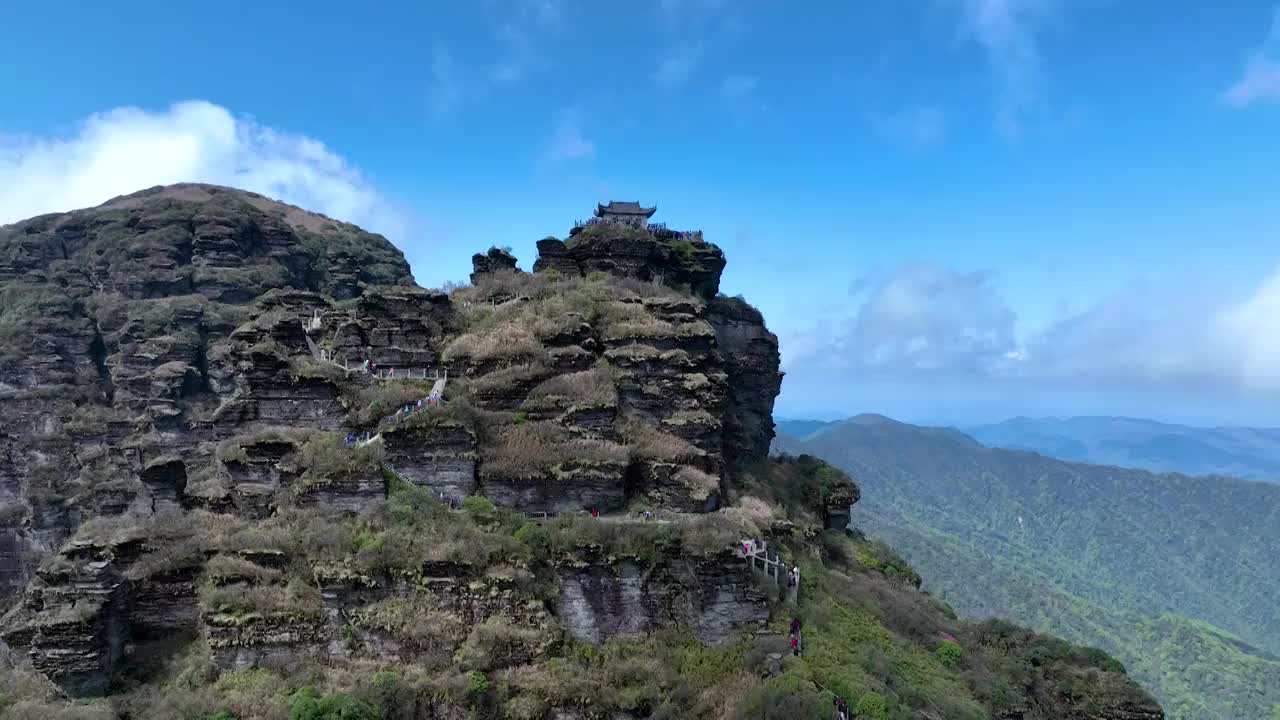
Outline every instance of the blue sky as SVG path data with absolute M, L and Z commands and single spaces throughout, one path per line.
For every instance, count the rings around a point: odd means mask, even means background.
M 590 3 L 567 0 L 480 0 L 470 3 L 309 3 L 230 2 L 176 9 L 172 3 L 31 3 L 7 10 L 0 44 L 0 221 L 91 204 L 149 185 L 191 179 L 245 186 L 383 231 L 405 251 L 421 284 L 465 279 L 472 251 L 509 244 L 529 268 L 536 238 L 563 233 L 598 200 L 631 199 L 658 205 L 657 221 L 704 230 L 730 257 L 722 289 L 758 304 L 782 340 L 787 374 L 779 415 L 824 417 L 872 410 L 914 421 L 963 423 L 1020 414 L 1122 413 L 1188 422 L 1280 424 L 1280 275 L 1280 27 L 1273 2 L 1171 3 L 1146 0 L 893 0 L 792 4 L 714 0 Z

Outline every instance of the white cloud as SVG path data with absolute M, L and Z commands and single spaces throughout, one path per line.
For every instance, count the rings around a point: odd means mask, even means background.
M 503 85 L 516 82 L 524 78 L 534 60 L 531 37 L 527 33 L 508 23 L 499 30 L 499 38 L 506 47 L 506 54 L 490 68 L 489 79 L 495 85 Z
M 499 18 L 493 32 L 493 54 L 483 60 L 460 63 L 447 47 L 438 44 L 434 47 L 427 88 L 432 112 L 439 118 L 447 117 L 466 104 L 489 97 L 503 88 L 522 81 L 553 66 L 545 50 L 554 45 L 553 39 L 564 27 L 564 4 L 562 0 L 491 0 L 493 13 Z
M 1230 346 L 1232 340 L 1223 333 L 1217 318 L 1230 309 L 1223 295 L 1186 280 L 1182 282 L 1135 283 L 1088 308 L 1047 326 L 1028 339 L 1023 364 L 1007 368 L 1009 376 L 1039 379 L 1131 384 L 1179 384 L 1194 385 L 1235 384 L 1235 368 L 1246 359 Z
M 724 79 L 721 86 L 721 92 L 724 97 L 731 99 L 737 99 L 749 96 L 754 94 L 758 86 L 758 80 L 754 76 L 744 75 L 731 75 Z
M 964 32 L 982 46 L 1000 87 L 997 105 L 996 128 L 1006 139 L 1015 140 L 1021 137 L 1025 113 L 1038 101 L 1043 81 L 1042 61 L 1037 35 L 1052 12 L 1056 0 L 951 0 L 958 5 Z
M 1240 385 L 1249 390 L 1280 391 L 1280 269 L 1276 270 L 1251 297 L 1236 306 L 1229 307 L 1214 317 L 1218 330 L 1228 338 L 1230 350 L 1238 359 L 1234 369 Z
M 811 362 L 835 369 L 842 368 L 870 373 L 911 374 L 922 372 L 984 373 L 1016 348 L 1014 333 L 1015 315 L 993 287 L 989 272 L 960 272 L 932 263 L 913 263 L 884 276 L 858 279 L 851 286 L 851 295 L 864 298 L 851 318 L 792 339 L 787 348 L 788 362 Z M 816 344 L 813 338 L 824 338 Z
M 1273 11 L 1272 22 L 1267 36 L 1262 45 L 1250 54 L 1241 77 L 1224 92 L 1223 98 L 1227 103 L 1236 107 L 1245 107 L 1264 100 L 1280 100 L 1280 4 Z
M 406 215 L 398 211 L 358 172 L 320 141 L 267 128 L 206 101 L 190 101 L 156 112 L 127 107 L 93 115 L 82 122 L 73 134 L 63 137 L 0 137 L 0 222 L 11 222 L 44 213 L 94 206 L 112 198 L 157 185 L 179 182 L 205 182 L 250 190 L 383 233 L 402 242 L 408 226 Z
M 535 21 L 544 26 L 551 27 L 558 27 L 562 21 L 564 12 L 563 0 L 525 0 L 521 5 L 521 12 L 525 15 L 531 15 Z
M 720 86 L 720 94 L 726 108 L 736 116 L 743 119 L 753 119 L 771 111 L 769 104 L 763 99 L 759 90 L 759 79 L 753 75 L 739 74 L 730 74 L 723 79 Z
M 979 371 L 1014 348 L 1014 314 L 992 287 L 989 274 L 980 272 L 963 273 L 932 264 L 916 264 L 905 267 L 879 283 L 864 302 L 850 327 L 847 337 L 849 356 L 861 366 L 870 369 L 903 369 L 926 371 Z
M 497 61 L 490 66 L 487 80 L 490 85 L 498 87 L 520 81 L 533 74 L 546 70 L 552 63 L 547 59 L 539 48 L 548 45 L 547 37 L 559 27 L 559 10 L 553 19 L 543 19 L 538 23 L 505 23 L 498 29 L 497 36 L 502 50 Z M 544 17 L 538 13 L 537 18 Z M 537 13 L 550 12 L 544 10 Z
M 447 48 L 437 44 L 433 49 L 432 60 L 428 85 L 428 94 L 432 112 L 438 117 L 446 115 L 453 111 L 461 102 L 466 85 L 460 68 Z
M 662 87 L 674 88 L 683 86 L 688 81 L 701 59 L 702 51 L 700 46 L 694 45 L 672 48 L 661 60 L 658 67 L 653 76 L 654 83 Z
M 558 162 L 562 161 L 588 159 L 594 157 L 596 151 L 595 143 L 584 135 L 582 130 L 580 114 L 575 111 L 566 111 L 562 116 L 550 141 L 543 154 L 543 161 Z
M 872 118 L 874 125 L 879 132 L 897 143 L 917 148 L 924 148 L 936 145 L 942 142 L 946 135 L 946 120 L 942 110 L 933 106 L 912 106 L 890 113 L 878 115 Z
M 717 15 L 724 15 L 728 0 L 659 0 L 658 4 L 662 13 L 669 21 L 686 24 Z
M 931 376 L 958 376 L 992 381 L 1215 390 L 1229 393 L 1280 394 L 1280 267 L 1256 289 L 1233 301 L 1222 289 L 1199 286 L 1188 280 L 1135 284 L 1089 307 L 1020 338 L 1015 332 L 1016 313 L 984 272 L 965 272 L 930 264 L 914 264 L 874 279 L 855 282 L 852 293 L 861 300 L 847 320 L 822 319 L 815 327 L 783 334 L 784 352 L 789 368 L 903 379 Z

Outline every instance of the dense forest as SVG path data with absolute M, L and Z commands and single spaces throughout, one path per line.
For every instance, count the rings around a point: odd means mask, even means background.
M 1270 716 L 1280 704 L 1280 612 L 1270 595 L 1280 577 L 1280 487 L 1220 478 L 1195 478 L 1065 462 L 1026 452 L 991 449 L 954 430 L 915 427 L 876 416 L 862 416 L 827 428 L 803 440 L 782 437 L 776 447 L 816 454 L 850 472 L 863 485 L 865 498 L 854 519 L 855 526 L 901 550 L 938 593 L 965 616 L 1006 618 L 1109 650 L 1159 698 L 1171 718 L 1251 719 Z

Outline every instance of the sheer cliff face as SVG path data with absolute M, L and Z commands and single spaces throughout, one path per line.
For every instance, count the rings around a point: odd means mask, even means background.
M 146 531 L 124 543 L 96 541 L 72 552 L 63 546 L 87 521 L 100 519 L 143 527 L 176 513 L 216 513 L 253 521 L 296 507 L 357 512 L 382 508 L 388 482 L 379 471 L 333 478 L 309 463 L 324 438 L 370 430 L 398 406 L 426 395 L 421 383 L 379 383 L 316 360 L 319 353 L 346 364 L 421 371 L 448 365 L 456 378 L 449 417 L 386 431 L 380 450 L 400 479 L 451 498 L 481 493 L 499 505 L 528 511 L 619 510 L 630 504 L 702 513 L 722 505 L 725 479 L 740 462 L 765 456 L 778 375 L 776 343 L 758 314 L 739 301 L 713 301 L 724 259 L 714 244 L 680 247 L 644 239 L 578 241 L 538 263 L 575 263 L 573 273 L 533 276 L 517 271 L 515 258 L 498 249 L 475 257 L 475 288 L 456 297 L 415 288 L 402 254 L 378 235 L 252 194 L 213 186 L 181 185 L 142 191 L 96 208 L 40 217 L 0 229 L 0 400 L 7 422 L 0 430 L 0 608 L 11 606 L 28 587 L 22 618 L 9 624 L 16 642 L 58 659 L 69 642 L 84 649 L 83 663 L 48 668 L 77 691 L 97 692 L 128 637 L 147 632 L 142 616 L 154 609 L 190 631 L 201 626 L 193 586 L 200 564 L 178 566 L 172 579 L 132 578 L 131 566 L 147 544 Z M 528 337 L 501 336 L 503 311 L 536 307 L 543 320 Z M 715 616 L 759 619 L 762 598 L 740 594 Z M 559 301 L 572 293 L 592 300 L 574 309 Z M 504 287 L 539 284 L 539 298 Z
M 212 441 L 269 424 L 305 424 L 336 429 L 343 415 L 336 388 L 323 378 L 298 379 L 290 372 L 289 357 L 307 350 L 298 318 L 343 299 L 360 304 L 344 341 L 365 346 L 409 345 L 425 349 L 447 323 L 447 298 L 413 289 L 392 296 L 367 293 L 413 282 L 402 254 L 383 238 L 333 220 L 248 193 L 210 186 L 178 185 L 118 198 L 97 208 L 44 216 L 0 228 L 0 402 L 6 422 L 0 428 L 0 598 L 10 598 L 28 579 L 35 564 L 92 516 L 147 512 L 192 501 L 233 504 L 229 496 L 206 497 Z
M 729 378 L 730 407 L 726 420 L 726 452 L 737 459 L 754 460 L 765 457 L 774 437 L 773 404 L 780 391 L 783 374 L 779 371 L 780 357 L 777 337 L 766 328 L 762 314 L 741 298 L 718 297 L 708 301 L 708 318 L 715 331 L 721 353 L 726 360 L 726 368 Z

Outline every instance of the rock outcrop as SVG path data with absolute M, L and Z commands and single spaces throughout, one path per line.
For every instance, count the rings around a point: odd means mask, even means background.
M 648 281 L 664 282 L 673 286 L 689 288 L 694 294 L 707 300 L 718 295 L 721 274 L 726 264 L 722 251 L 716 245 L 702 241 L 699 235 L 690 234 L 689 238 L 663 237 L 641 229 L 619 224 L 600 223 L 579 229 L 566 242 L 552 237 L 537 242 L 539 256 L 534 266 L 534 272 L 556 271 L 563 274 L 583 276 L 596 272 Z
M 768 596 L 753 584 L 749 575 L 742 572 L 745 565 L 742 559 L 727 551 L 723 556 L 704 559 L 692 566 L 665 565 L 645 570 L 634 562 L 591 565 L 563 575 L 556 614 L 577 639 L 597 644 L 612 637 L 647 634 L 665 627 L 688 626 L 701 641 L 712 645 L 724 642 L 745 629 L 760 629 L 769 618 Z
M 97 208 L 44 216 L 0 228 L 0 406 L 7 423 L 0 430 L 0 516 L 23 520 L 0 523 L 0 608 L 29 580 L 36 565 L 71 535 L 82 520 L 95 515 L 161 511 L 176 504 L 231 507 L 231 495 L 210 488 L 227 484 L 210 474 L 211 442 L 277 425 L 338 429 L 346 416 L 337 385 L 322 375 L 299 377 L 299 363 L 310 354 L 301 321 L 315 312 L 333 314 L 333 302 L 361 298 L 342 314 L 345 324 L 334 352 L 360 347 L 355 357 L 429 363 L 435 360 L 434 342 L 453 326 L 447 295 L 396 287 L 413 283 L 402 254 L 379 235 L 250 193 L 204 185 L 175 185 L 117 198 Z M 380 294 L 362 297 L 375 286 Z
M 477 283 L 483 275 L 500 271 L 517 271 L 517 260 L 508 249 L 492 247 L 485 253 L 477 253 L 472 256 L 473 270 L 469 278 L 473 284 Z
M 728 377 L 729 405 L 725 420 L 725 436 L 726 454 L 737 462 L 751 462 L 767 456 L 774 436 L 773 409 L 774 401 L 780 392 L 783 375 L 779 370 L 780 357 L 777 337 L 766 328 L 762 314 L 741 298 L 718 297 L 708 301 L 707 318 L 715 332 L 718 348 L 725 361 L 725 369 Z
M 476 468 L 478 453 L 476 433 L 461 423 L 443 422 L 434 425 L 410 424 L 382 432 L 386 462 L 404 480 L 428 489 L 434 496 L 443 493 L 445 497 L 459 499 L 476 494 L 477 486 Z

